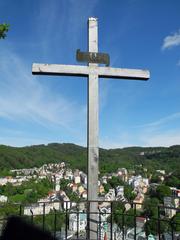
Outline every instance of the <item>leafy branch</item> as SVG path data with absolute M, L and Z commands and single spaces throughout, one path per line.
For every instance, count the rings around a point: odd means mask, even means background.
M 1 24 L 0 25 L 0 39 L 4 39 L 7 35 L 6 33 L 8 32 L 9 28 L 10 25 L 5 23 Z

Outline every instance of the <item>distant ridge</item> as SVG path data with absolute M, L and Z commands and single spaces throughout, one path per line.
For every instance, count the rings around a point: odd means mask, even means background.
M 87 159 L 87 152 L 86 148 L 81 146 L 70 143 L 50 143 L 46 145 L 45 144 L 22 147 L 13 147 L 4 145 L 0 145 L 0 170 L 7 169 L 22 168 L 39 167 L 46 163 L 54 163 L 64 161 L 72 168 L 78 168 L 82 170 L 86 171 Z M 137 165 L 141 164 L 145 167 L 152 169 L 164 169 L 169 171 L 173 171 L 175 170 L 180 172 L 180 145 L 175 145 L 170 147 L 130 147 L 114 149 L 100 149 L 100 168 L 101 172 L 113 171 L 120 167 L 125 167 L 129 169 L 133 169 Z

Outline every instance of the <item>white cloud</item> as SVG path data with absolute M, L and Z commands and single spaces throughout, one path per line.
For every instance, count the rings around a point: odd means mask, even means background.
M 40 2 L 38 10 L 38 14 L 35 21 L 37 30 L 37 34 L 39 35 L 41 42 L 41 46 L 43 50 L 44 55 L 53 58 L 52 51 L 54 47 L 53 43 L 57 42 L 61 43 L 59 50 L 62 56 L 66 48 L 66 53 L 69 48 L 73 48 L 77 49 L 77 45 L 79 48 L 79 43 L 82 39 L 81 32 L 82 29 L 87 27 L 86 23 L 88 18 L 93 15 L 94 10 L 98 4 L 99 0 L 93 0 L 89 1 L 79 0 L 77 1 L 71 0 L 70 1 L 64 0 L 59 1 L 57 0 L 51 2 L 46 0 L 44 0 Z M 65 44 L 65 49 L 62 49 L 62 43 Z
M 164 146 L 168 147 L 172 145 L 180 144 L 180 127 L 177 125 L 180 118 L 180 112 L 177 112 L 170 115 L 153 122 L 149 123 L 139 126 L 138 131 L 135 133 L 137 141 L 139 141 L 140 145 L 143 146 Z M 176 126 L 175 130 L 174 126 Z
M 110 138 L 111 137 L 107 136 L 100 137 L 100 147 L 107 149 L 120 148 L 128 147 L 137 145 L 138 143 L 138 139 L 134 139 L 134 134 L 129 131 L 123 131 L 122 133 L 118 135 L 119 134 L 115 133 L 114 137 Z M 118 128 L 117 131 L 118 133 Z M 137 137 L 136 135 L 135 137 Z
M 180 118 L 180 112 L 175 112 L 177 113 L 174 113 L 170 115 L 155 121 L 141 125 L 137 126 L 134 127 L 136 128 L 140 128 L 155 127 L 159 127 L 169 122 Z
M 174 145 L 180 145 L 180 129 L 176 129 L 178 130 L 169 130 L 165 132 L 147 131 L 145 130 L 134 133 L 127 130 L 126 134 L 125 131 L 121 136 L 117 136 L 114 138 L 110 139 L 109 137 L 101 138 L 100 145 L 102 147 L 107 149 L 114 148 L 120 148 L 136 146 L 147 147 L 157 147 L 161 146 L 168 147 Z
M 51 142 L 52 142 L 52 141 L 42 138 L 43 139 L 39 138 L 35 138 L 23 137 L 0 137 L 0 144 L 14 147 L 21 147 L 34 145 L 47 144 Z
M 180 59 L 177 63 L 177 66 L 180 66 Z
M 128 142 L 124 143 L 126 142 L 122 142 L 119 140 L 120 141 L 115 141 L 112 139 L 113 140 L 108 139 L 110 140 L 105 139 L 104 141 L 102 138 L 101 142 L 100 147 L 106 149 L 115 149 L 120 148 L 131 147 L 136 145 L 138 145 L 132 142 Z
M 99 83 L 99 98 L 100 112 L 102 112 L 102 111 L 106 106 L 107 105 L 109 98 L 108 100 L 109 93 L 111 86 L 110 88 L 110 83 L 107 81 L 102 80 L 102 82 L 100 78 Z
M 180 144 L 180 130 L 176 131 L 169 131 L 162 133 L 158 133 L 152 134 L 147 136 L 147 135 L 141 137 L 142 145 L 143 146 L 147 147 L 152 146 L 163 146 L 168 147 L 173 145 L 177 145 Z
M 24 145 L 33 143 L 40 143 L 43 139 L 38 140 L 38 134 L 41 139 L 41 132 L 34 130 L 34 134 L 30 135 L 28 127 L 39 129 L 38 124 L 53 131 L 55 134 L 59 135 L 61 139 L 70 139 L 72 136 L 73 142 L 79 142 L 83 143 L 86 142 L 84 135 L 86 135 L 86 122 L 87 108 L 86 103 L 80 104 L 75 100 L 71 100 L 65 95 L 63 90 L 58 94 L 50 90 L 46 84 L 47 81 L 39 81 L 39 78 L 31 75 L 31 67 L 28 61 L 30 60 L 21 57 L 32 55 L 28 52 L 24 54 L 21 47 L 17 49 L 22 55 L 17 54 L 17 52 L 11 51 L 10 47 L 16 49 L 16 44 L 9 42 L 10 48 L 3 48 L 0 45 L 0 57 L 1 61 L 0 68 L 0 121 L 3 121 L 5 128 L 8 122 L 13 125 L 10 132 L 0 129 L 1 141 L 8 144 L 13 145 L 14 141 L 18 145 Z M 63 62 L 67 60 L 64 56 L 67 52 L 67 48 L 78 48 L 81 37 L 81 30 L 86 28 L 87 16 L 91 16 L 98 3 L 98 0 L 93 0 L 87 4 L 84 0 L 78 2 L 70 0 L 68 4 L 66 0 L 60 1 L 56 0 L 51 4 L 48 0 L 38 2 L 34 15 L 32 24 L 33 28 L 33 38 L 28 41 L 20 43 L 27 46 L 31 45 L 37 54 L 36 57 L 49 62 L 54 62 L 57 56 L 55 51 L 57 43 L 62 43 L 59 46 L 58 62 Z M 25 133 L 20 136 L 16 133 L 12 136 L 12 128 L 15 128 L 16 122 L 20 129 L 22 128 L 18 125 L 23 125 Z M 72 41 L 65 41 L 70 38 Z M 51 139 L 46 140 L 51 142 Z M 7 135 L 6 139 L 3 137 Z
M 180 45 L 180 29 L 179 31 L 175 33 L 172 35 L 166 36 L 163 41 L 162 50 L 174 47 Z
M 78 122 L 85 120 L 86 106 L 81 106 L 74 102 L 70 101 L 65 97 L 49 90 L 45 83 L 40 83 L 36 77 L 31 75 L 31 67 L 25 63 L 23 61 L 19 56 L 11 51 L 6 50 L 2 50 L 0 53 L 1 62 L 0 69 L 0 118 L 6 118 L 10 119 L 14 121 L 18 121 L 23 120 L 37 123 L 49 128 L 56 127 L 64 127 L 68 129 L 72 129 L 76 126 Z
M 104 148 L 120 148 L 134 146 L 152 147 L 163 146 L 168 147 L 174 145 L 180 144 L 180 125 L 177 125 L 179 121 L 180 117 L 180 112 L 177 112 L 153 122 L 152 122 L 142 125 L 125 129 L 121 129 L 117 128 L 113 135 L 112 139 L 108 136 L 105 136 L 101 137 L 100 142 L 100 146 Z M 173 127 L 176 126 L 175 128 Z

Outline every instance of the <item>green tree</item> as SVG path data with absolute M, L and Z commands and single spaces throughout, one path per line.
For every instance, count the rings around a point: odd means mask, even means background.
M 44 226 L 46 230 L 53 232 L 54 230 L 59 231 L 60 231 L 63 225 L 65 225 L 65 213 L 64 213 L 60 211 L 55 210 L 51 210 L 49 214 L 45 215 L 45 226 Z M 43 222 L 42 219 L 43 216 L 42 215 L 40 216 L 35 216 L 33 220 L 34 220 L 33 222 L 34 224 L 40 226 L 38 227 L 42 227 Z
M 8 203 L 4 204 L 3 203 L 3 207 L 0 207 L 0 216 L 4 216 L 3 217 L 11 215 L 18 215 L 19 213 L 19 206 L 17 205 L 12 204 Z
M 120 202 L 114 202 L 113 205 L 113 220 L 118 226 L 122 227 L 122 225 L 123 219 L 122 221 L 123 215 L 125 211 L 124 203 Z
M 180 212 L 179 212 L 173 217 L 172 222 L 173 226 L 175 230 L 175 231 L 180 232 Z
M 132 227 L 134 227 L 134 221 L 135 223 L 134 215 L 135 217 L 134 213 L 134 209 L 131 208 L 126 212 L 125 217 L 125 226 L 129 228 Z M 136 215 L 137 217 L 137 212 Z
M 158 220 L 155 218 L 151 218 L 150 220 L 149 218 L 145 224 L 145 230 L 147 235 L 151 234 L 156 235 L 157 235 L 160 230 L 160 232 L 161 234 L 167 232 L 169 228 L 169 226 L 168 221 L 162 220 L 164 221 L 160 221 L 160 229 L 158 229 Z
M 158 198 L 153 197 L 153 198 L 146 199 L 144 205 L 144 215 L 146 216 L 147 220 L 145 224 L 145 228 L 146 232 L 147 235 L 151 234 L 156 235 L 158 231 L 158 206 L 160 202 Z M 166 220 L 164 218 L 163 221 L 160 221 L 160 232 L 162 233 L 167 231 L 169 226 L 168 222 L 164 221 Z
M 133 191 L 133 188 L 130 186 L 126 184 L 124 188 L 124 196 L 129 200 L 127 201 L 131 201 L 135 199 L 136 195 Z
M 13 196 L 13 195 L 17 194 L 16 187 L 14 187 L 11 183 L 7 183 L 5 186 L 4 190 L 4 194 L 9 197 L 9 196 Z
M 65 223 L 65 213 L 64 213 L 60 211 L 51 210 L 50 213 L 51 214 L 48 214 L 45 220 L 45 222 L 46 226 L 45 226 L 47 230 L 52 231 L 54 231 L 56 227 L 56 231 L 61 230 L 62 227 Z M 55 223 L 55 219 L 56 217 L 56 221 Z
M 4 186 L 2 186 L 0 190 L 0 194 L 7 196 L 8 196 L 10 202 L 13 203 L 13 202 L 20 203 L 30 203 L 37 202 L 37 200 L 41 198 L 46 197 L 49 191 L 52 190 L 53 187 L 51 182 L 47 179 L 43 179 L 37 182 L 35 180 L 31 180 L 27 182 L 22 183 L 22 185 L 18 186 L 14 186 L 10 183 L 8 183 Z
M 156 188 L 156 190 L 157 196 L 162 203 L 164 198 L 164 197 L 169 196 L 171 196 L 172 192 L 171 194 L 171 189 L 167 186 L 162 184 L 160 185 Z
M 105 192 L 108 193 L 110 188 L 111 188 L 111 185 L 107 182 L 108 183 L 103 185 L 104 187 Z
M 111 186 L 113 188 L 118 187 L 116 186 L 122 185 L 120 186 L 124 185 L 124 183 L 120 178 L 113 176 L 112 177 L 108 182 Z
M 118 186 L 124 186 L 125 185 L 124 181 L 123 181 L 118 177 L 112 176 L 112 178 L 110 179 L 108 179 L 107 184 L 104 184 L 104 188 L 106 193 L 110 190 L 108 189 L 114 188 L 114 189 Z
M 8 32 L 9 28 L 9 24 L 3 23 L 4 24 L 0 24 L 0 39 L 4 39 L 5 38 L 7 34 L 6 33 Z
M 179 188 L 180 186 L 180 179 L 174 176 L 170 176 L 170 177 L 166 179 L 165 184 L 168 186 Z
M 67 187 L 67 186 L 70 182 L 70 180 L 66 179 L 61 179 L 60 182 L 60 186 L 61 190 L 66 191 Z
M 152 198 L 145 199 L 144 206 L 144 215 L 148 217 L 149 218 L 154 217 L 158 217 L 158 211 L 159 199 L 158 199 L 154 197 Z
M 151 183 L 157 183 L 161 182 L 159 177 L 158 174 L 153 174 L 151 178 Z
M 37 202 L 38 198 L 38 196 L 37 192 L 31 190 L 26 192 L 24 202 L 27 203 L 33 203 Z
M 151 234 L 156 235 L 158 231 L 158 221 L 155 219 L 148 219 L 148 221 L 146 221 L 145 226 L 145 230 L 147 235 Z

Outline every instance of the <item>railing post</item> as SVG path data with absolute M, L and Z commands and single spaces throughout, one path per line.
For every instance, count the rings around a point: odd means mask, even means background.
M 125 236 L 125 232 L 124 229 L 125 231 L 124 227 L 125 229 L 124 223 L 124 215 L 125 209 L 123 209 L 122 220 L 122 235 L 123 233 L 122 240 L 126 239 L 123 237 L 125 237 L 124 234 Z
M 67 206 L 67 200 L 65 205 L 66 207 L 66 221 L 65 234 L 65 238 L 67 239 L 68 232 L 67 234 L 68 230 L 68 219 Z
M 33 213 L 32 209 L 30 209 L 31 215 L 31 224 L 33 224 Z
M 98 234 L 98 238 L 101 239 L 101 215 L 100 208 L 98 208 L 99 212 L 99 221 Z
M 111 202 L 111 240 L 113 240 L 113 202 Z
M 160 226 L 160 206 L 158 204 L 158 236 L 159 240 L 161 239 Z
M 43 203 L 43 226 L 42 227 L 44 232 L 45 228 L 45 203 Z
M 134 210 L 134 240 L 136 240 L 136 203 L 134 203 L 134 207 L 135 205 Z
M 173 240 L 174 238 L 174 224 L 173 219 L 172 217 L 171 224 L 171 234 Z
M 87 222 L 86 235 L 86 239 L 89 240 L 89 234 L 90 236 L 89 232 L 89 228 L 90 214 L 90 201 L 87 201 Z
M 54 240 L 56 237 L 56 232 L 57 220 L 56 209 L 54 207 L 54 215 L 55 213 L 54 218 Z
M 77 213 L 77 240 L 79 237 L 79 206 L 78 204 Z
M 20 203 L 19 215 L 22 216 L 22 205 Z

